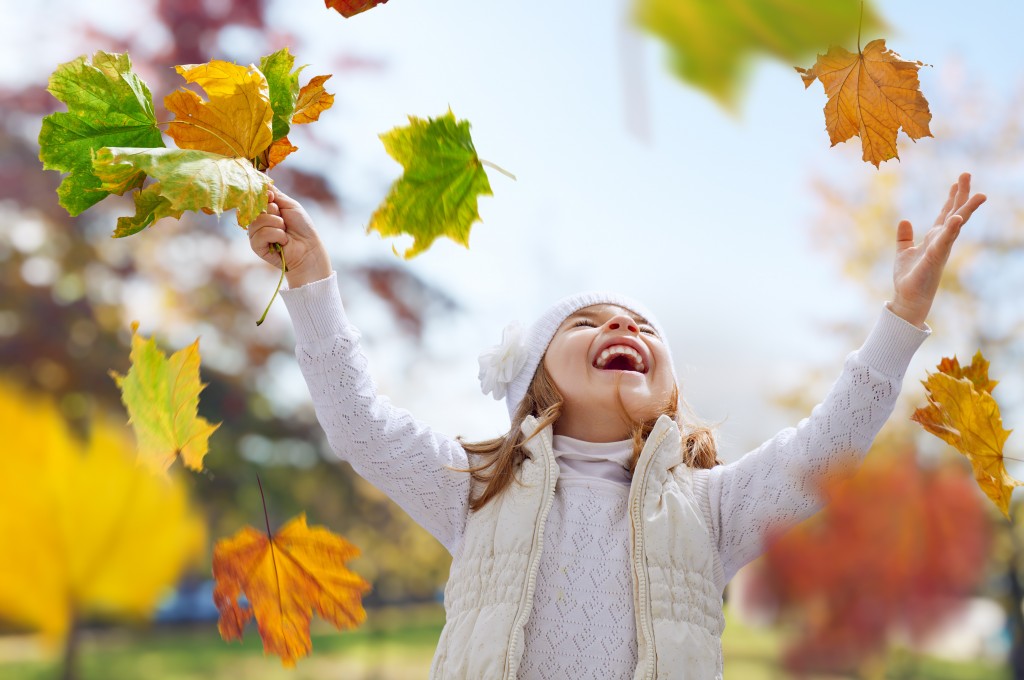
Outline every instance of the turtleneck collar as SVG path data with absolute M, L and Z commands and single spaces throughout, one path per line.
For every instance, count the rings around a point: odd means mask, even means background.
M 633 454 L 633 440 L 627 440 L 612 442 L 589 442 L 555 434 L 552 439 L 552 447 L 560 469 L 559 483 L 600 481 L 611 482 L 628 486 L 631 480 L 629 467 Z

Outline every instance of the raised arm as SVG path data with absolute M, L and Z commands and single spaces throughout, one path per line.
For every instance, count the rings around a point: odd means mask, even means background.
M 785 529 L 809 517 L 819 508 L 819 484 L 824 479 L 854 473 L 893 409 L 908 364 L 917 348 L 931 332 L 924 322 L 934 299 L 944 267 L 961 228 L 987 197 L 980 194 L 970 195 L 970 176 L 964 172 L 952 186 L 933 226 L 916 246 L 910 221 L 901 221 L 897 228 L 893 302 L 887 303 L 865 343 L 846 358 L 843 371 L 823 401 L 794 428 L 788 428 L 732 464 L 695 473 L 698 493 L 705 494 L 712 527 L 715 533 L 726 579 L 762 552 L 765 535 L 770 530 Z
M 316 414 L 334 452 L 360 475 L 388 495 L 452 553 L 461 538 L 468 513 L 469 475 L 449 469 L 468 467 L 466 452 L 457 441 L 415 420 L 406 410 L 394 407 L 386 397 L 378 395 L 359 344 L 359 331 L 348 321 L 340 297 L 336 276 L 307 215 L 298 203 L 277 191 L 267 212 L 249 227 L 253 250 L 270 261 L 279 256 L 270 249 L 273 242 L 284 245 L 286 261 L 297 265 L 287 273 L 290 290 L 281 292 L 295 327 L 297 360 L 311 394 Z

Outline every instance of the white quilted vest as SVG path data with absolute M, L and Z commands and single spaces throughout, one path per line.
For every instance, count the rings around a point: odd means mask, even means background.
M 722 676 L 721 636 L 724 626 L 721 596 L 725 583 L 712 529 L 706 490 L 696 494 L 694 484 L 706 484 L 706 474 L 698 478 L 681 460 L 681 437 L 676 423 L 664 415 L 657 422 L 644 447 L 632 479 L 629 498 L 633 576 L 633 592 L 639 660 L 634 679 L 720 680 Z M 431 667 L 431 679 L 515 680 L 524 648 L 524 626 L 530 615 L 540 556 L 544 546 L 544 529 L 559 471 L 552 448 L 552 429 L 550 425 L 527 442 L 528 457 L 520 467 L 516 481 L 478 512 L 470 514 L 465 534 L 456 551 L 445 593 L 446 620 Z M 529 417 L 521 428 L 528 437 L 537 430 L 537 419 Z

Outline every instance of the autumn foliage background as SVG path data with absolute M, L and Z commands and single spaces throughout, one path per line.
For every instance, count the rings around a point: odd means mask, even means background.
M 131 455 L 131 439 L 110 370 L 126 371 L 132 319 L 172 351 L 201 337 L 204 383 L 200 414 L 222 425 L 212 439 L 206 475 L 174 475 L 175 498 L 186 499 L 177 528 L 185 592 L 209 579 L 211 543 L 263 518 L 255 472 L 260 472 L 274 526 L 301 512 L 353 541 L 364 553 L 352 568 L 374 585 L 366 607 L 435 611 L 449 562 L 443 549 L 374 489 L 334 461 L 314 419 L 291 352 L 290 326 L 280 304 L 258 331 L 254 325 L 276 276 L 253 256 L 233 219 L 192 215 L 158 224 L 129 243 L 108 238 L 116 217 L 131 210 L 115 199 L 72 219 L 56 203 L 57 174 L 41 171 L 36 142 L 41 117 L 57 108 L 44 83 L 57 64 L 97 49 L 128 52 L 153 91 L 168 92 L 179 84 L 171 66 L 218 58 L 248 63 L 285 45 L 316 73 L 333 73 L 337 102 L 315 129 L 295 131 L 300 152 L 270 176 L 309 206 L 334 255 L 346 304 L 362 330 L 379 387 L 423 420 L 452 434 L 491 437 L 506 425 L 504 409 L 477 392 L 475 358 L 510 318 L 528 319 L 562 293 L 596 287 L 619 290 L 649 302 L 668 327 L 689 403 L 707 420 L 721 419 L 722 454 L 729 461 L 810 412 L 890 294 L 894 227 L 902 216 L 929 225 L 950 181 L 963 169 L 991 199 L 959 241 L 929 323 L 935 331 L 908 372 L 904 396 L 871 455 L 872 469 L 895 487 L 887 501 L 864 502 L 862 541 L 813 539 L 797 546 L 801 574 L 815 573 L 825 585 L 846 577 L 866 592 L 890 592 L 900 616 L 868 611 L 868 635 L 842 601 L 787 589 L 785 556 L 756 564 L 730 593 L 730 622 L 770 619 L 778 631 L 770 661 L 814 669 L 827 637 L 849 653 L 845 673 L 893 673 L 910 667 L 885 659 L 935 603 L 919 589 L 952 554 L 964 558 L 954 605 L 972 598 L 1006 614 L 987 638 L 968 628 L 963 608 L 942 607 L 962 639 L 978 640 L 974 654 L 1002 668 L 1023 667 L 1021 530 L 985 506 L 971 506 L 971 488 L 929 492 L 935 474 L 947 482 L 967 466 L 908 419 L 923 399 L 918 380 L 945 355 L 967 359 L 980 347 L 990 361 L 1007 428 L 1024 423 L 1024 304 L 1024 153 L 1022 47 L 1007 27 L 1024 18 L 1006 3 L 980 2 L 969 16 L 952 1 L 913 11 L 898 2 L 872 2 L 888 47 L 929 64 L 920 75 L 933 115 L 933 139 L 900 140 L 901 160 L 871 167 L 853 143 L 830 149 L 823 129 L 821 89 L 805 90 L 791 62 L 757 60 L 729 105 L 675 79 L 655 38 L 630 29 L 624 2 L 594 2 L 584 22 L 569 8 L 484 7 L 485 2 L 396 0 L 347 21 L 325 12 L 320 2 L 155 0 L 113 10 L 114 3 L 48 1 L 21 8 L 6 2 L 0 45 L 0 387 L 0 478 L 0 527 L 9 528 L 0 552 L 0 678 L 11 663 L 95 654 L 113 639 L 130 648 L 169 630 L 146 622 L 157 600 L 133 555 L 154 554 L 154 547 L 126 544 L 128 569 L 109 592 L 85 554 L 60 556 L 54 523 L 111 559 L 118 545 L 66 525 L 71 519 L 136 535 L 172 533 L 118 523 L 117 479 L 131 487 L 130 469 L 111 475 L 51 471 L 53 478 L 11 467 L 26 452 L 72 462 L 99 445 L 107 456 Z M 469 252 L 445 242 L 408 264 L 393 256 L 390 244 L 362 230 L 397 171 L 375 136 L 413 115 L 438 116 L 449 107 L 472 122 L 479 152 L 519 175 L 517 184 L 494 179 L 495 196 L 484 200 Z M 300 672 L 334 678 L 347 654 L 335 649 Z M 944 543 L 921 541 L 928 523 L 945 522 Z M 743 674 L 744 653 L 732 655 L 727 632 L 725 670 Z M 359 667 L 387 674 L 393 650 Z M 26 569 L 28 555 L 42 555 L 51 572 Z M 1024 447 L 1012 435 L 1006 453 L 1024 458 Z M 220 646 L 212 623 L 196 629 Z M 430 628 L 417 654 L 430 653 Z M 896 500 L 910 500 L 897 520 Z

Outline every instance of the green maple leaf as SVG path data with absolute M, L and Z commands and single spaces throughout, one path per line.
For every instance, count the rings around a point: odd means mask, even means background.
M 791 65 L 805 60 L 835 44 L 850 44 L 857 38 L 861 0 L 829 0 L 825 2 L 806 2 L 799 0 L 635 0 L 634 19 L 640 27 L 665 42 L 668 46 L 671 69 L 682 80 L 702 90 L 726 106 L 734 106 L 746 67 L 754 55 L 761 53 L 780 59 Z M 881 30 L 885 26 L 868 5 L 864 8 L 863 31 L 866 35 Z
M 208 451 L 208 439 L 221 423 L 212 424 L 197 415 L 199 395 L 204 387 L 199 378 L 200 356 L 197 341 L 167 357 L 153 339 L 144 339 L 138 333 L 138 324 L 134 322 L 130 356 L 131 366 L 126 376 L 110 372 L 122 394 L 122 400 L 130 416 L 130 422 L 136 435 L 141 462 L 160 472 L 167 470 L 177 457 L 181 457 L 184 464 L 194 470 L 202 470 L 202 460 Z
M 67 105 L 69 111 L 50 114 L 44 118 L 38 140 L 43 169 L 67 172 L 57 191 L 60 203 L 72 216 L 77 215 L 109 195 L 92 171 L 92 155 L 99 148 L 109 146 L 164 147 L 154 114 L 152 97 L 146 85 L 131 69 L 131 62 L 127 54 L 115 54 L 97 51 L 90 62 L 85 55 L 59 66 L 50 77 L 48 89 L 53 96 Z M 140 186 L 145 178 L 142 174 L 121 177 L 121 187 Z
M 393 184 L 385 200 L 372 216 L 366 231 L 377 231 L 383 236 L 407 234 L 414 236 L 414 244 L 402 255 L 407 259 L 425 251 L 438 236 L 446 236 L 467 247 L 470 228 L 474 222 L 480 219 L 477 207 L 477 196 L 493 195 L 485 172 L 470 137 L 468 121 L 457 121 L 450 109 L 446 115 L 426 120 L 409 116 L 410 126 L 397 127 L 380 136 L 388 153 L 406 169 L 403 176 Z
M 135 197 L 137 212 L 134 217 L 120 217 L 114 236 L 118 237 L 136 233 L 163 216 L 179 217 L 184 210 L 205 211 L 217 214 L 236 208 L 238 225 L 245 227 L 267 207 L 267 191 L 273 184 L 267 175 L 255 169 L 246 159 L 230 157 L 206 151 L 192 150 L 129 148 L 104 148 L 97 152 L 92 169 L 105 188 L 117 189 L 123 185 L 122 178 L 127 173 L 138 171 L 157 180 Z
M 262 57 L 259 68 L 267 79 L 270 100 L 273 112 L 273 141 L 286 137 L 290 130 L 291 119 L 294 113 L 299 92 L 299 74 L 304 67 L 293 70 L 295 60 L 286 47 L 272 54 Z

